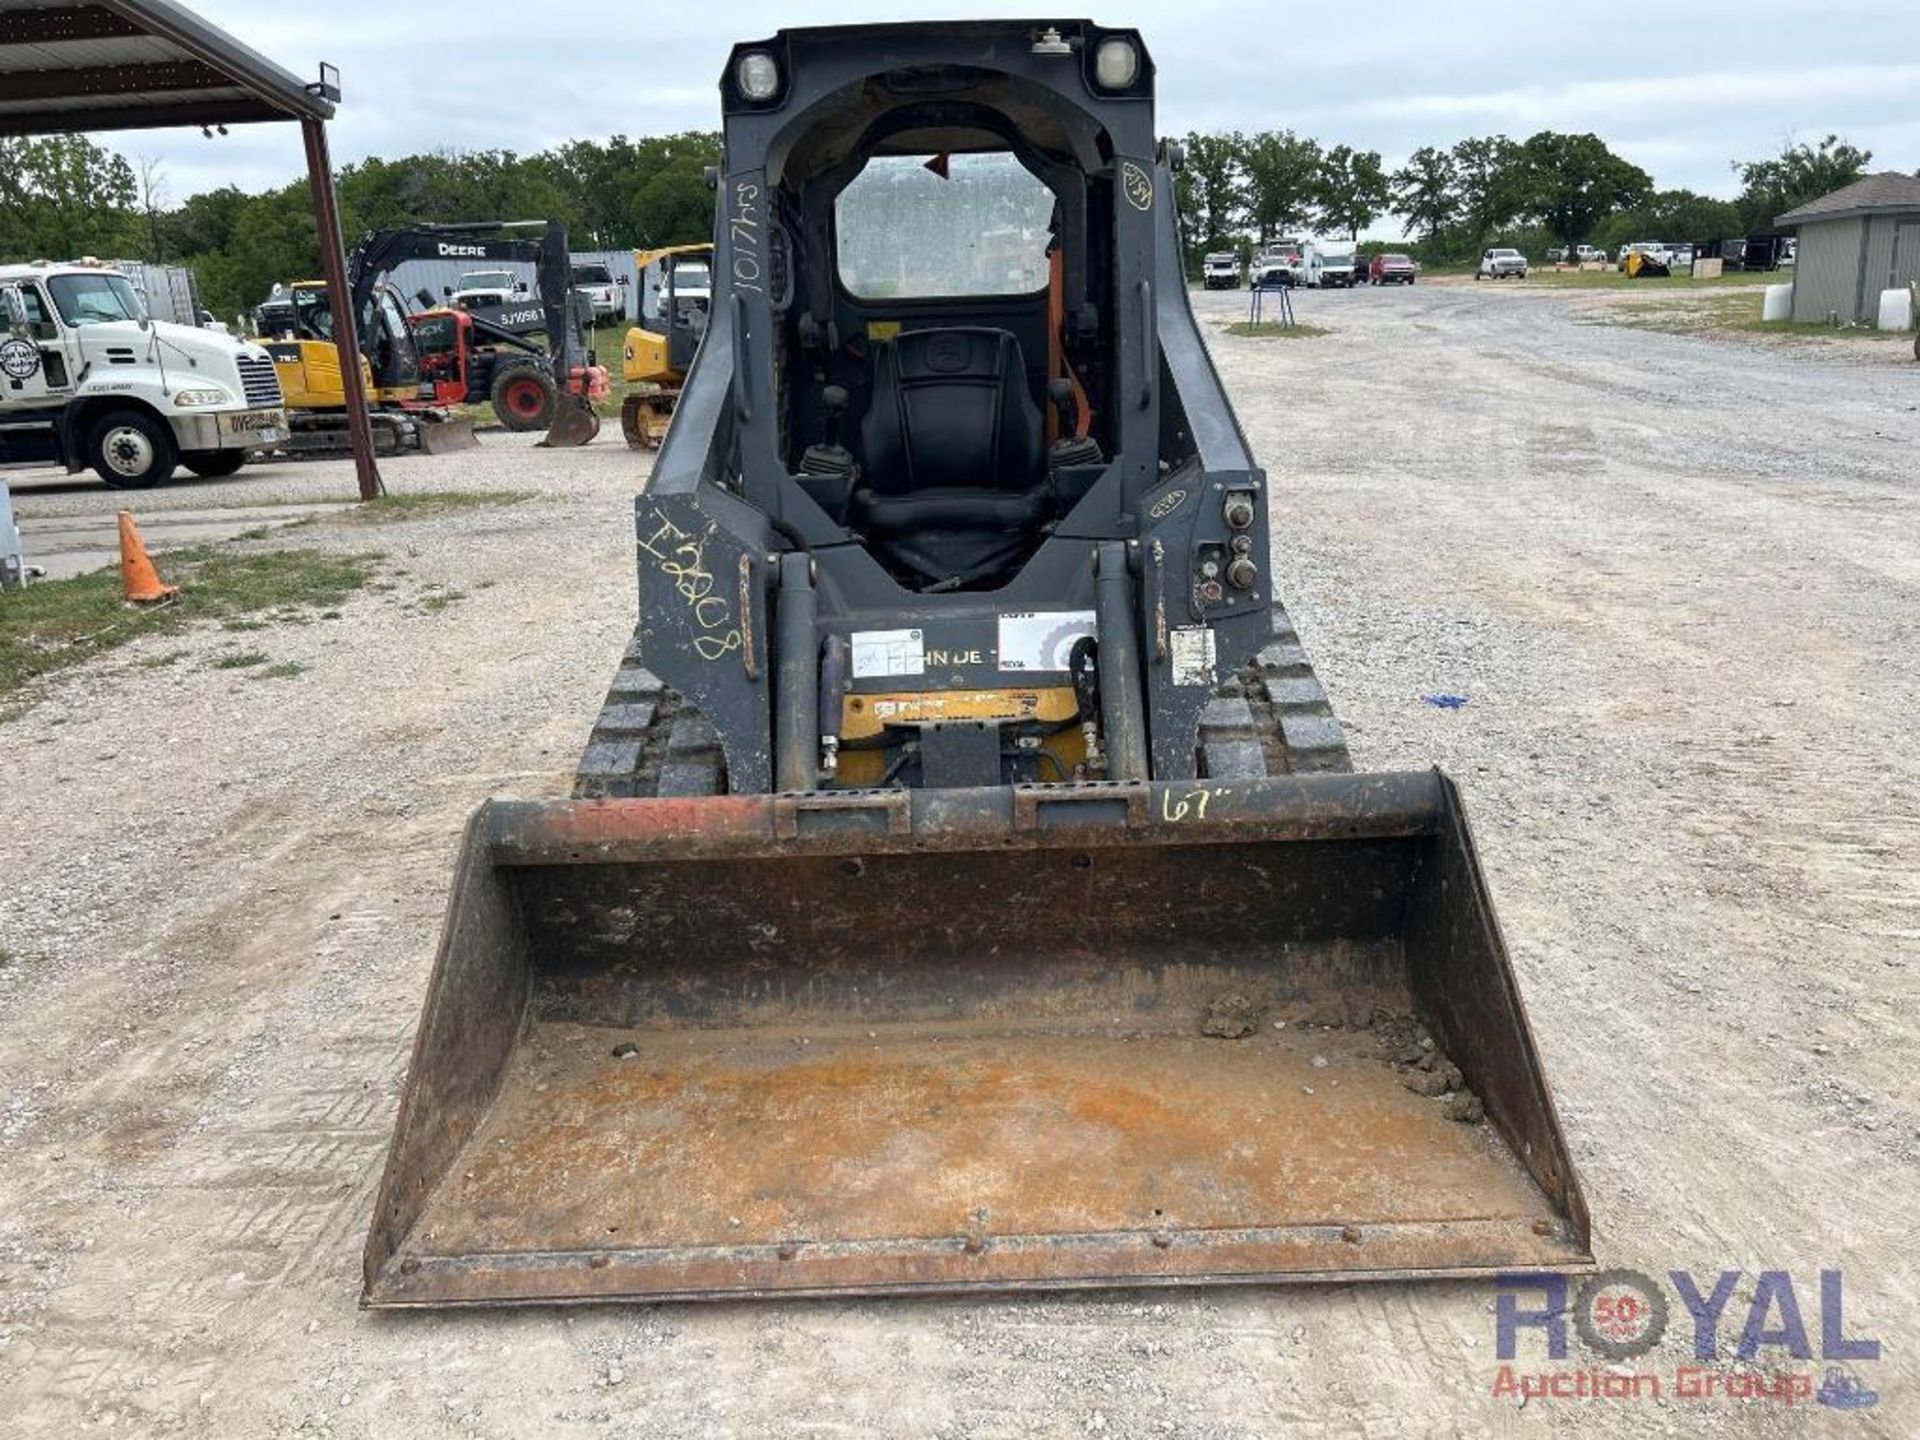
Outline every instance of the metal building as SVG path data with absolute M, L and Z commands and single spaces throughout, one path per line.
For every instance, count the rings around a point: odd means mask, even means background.
M 133 260 L 113 260 L 108 262 L 123 273 L 145 302 L 152 319 L 188 326 L 200 326 L 203 307 L 194 272 L 186 267 Z
M 458 286 L 462 275 L 472 271 L 511 271 L 532 289 L 537 281 L 532 263 L 484 260 L 434 260 L 410 259 L 397 264 L 389 278 L 402 295 L 414 302 L 423 288 L 438 303 L 446 290 Z M 632 250 L 576 250 L 570 252 L 574 265 L 597 263 L 606 265 L 616 280 L 625 279 L 628 299 L 627 320 L 632 321 L 639 282 Z
M 1778 228 L 1798 231 L 1790 318 L 1797 322 L 1824 322 L 1835 315 L 1843 323 L 1875 323 L 1881 290 L 1900 288 L 1920 279 L 1920 178 L 1899 172 L 1884 172 L 1864 178 L 1776 218 Z

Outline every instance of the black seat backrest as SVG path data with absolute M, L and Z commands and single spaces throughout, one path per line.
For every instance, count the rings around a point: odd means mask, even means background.
M 1024 358 L 1016 337 L 1001 329 L 949 327 L 906 332 L 878 346 L 871 400 L 861 426 L 865 484 L 878 494 L 901 494 L 952 487 L 1022 490 L 1042 479 L 1044 420 L 1030 393 Z

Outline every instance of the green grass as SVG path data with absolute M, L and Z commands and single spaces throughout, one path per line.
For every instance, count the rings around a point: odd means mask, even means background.
M 1912 331 L 1884 331 L 1874 327 L 1858 326 L 1835 327 L 1819 322 L 1764 322 L 1756 311 L 1718 320 L 1714 328 L 1760 334 L 1829 337 L 1843 337 L 1911 343 Z
M 1609 309 L 1586 322 L 1681 335 L 1727 333 L 1778 336 L 1793 335 L 1813 337 L 1846 336 L 1911 343 L 1911 333 L 1863 328 L 1834 328 L 1818 322 L 1766 322 L 1761 319 L 1761 296 L 1748 287 L 1744 292 L 1694 287 L 1690 293 L 1680 291 Z
M 1243 321 L 1231 324 L 1226 328 L 1230 335 L 1246 338 L 1281 339 L 1308 339 L 1321 337 L 1333 333 L 1326 328 L 1304 323 L 1296 323 L 1290 326 L 1284 326 L 1274 322 L 1262 322 L 1258 324 Z
M 343 511 L 339 516 L 320 517 L 358 525 L 378 525 L 431 517 L 468 509 L 512 506 L 537 497 L 538 492 L 530 490 L 491 489 L 487 490 L 446 490 L 399 492 L 391 493 Z
M 599 363 L 608 369 L 617 381 L 621 370 L 626 333 L 632 327 L 631 322 L 617 325 L 604 325 L 595 329 L 589 337 L 589 346 L 595 351 Z
M 210 668 L 224 670 L 249 668 L 267 664 L 271 657 L 264 651 L 245 651 L 241 652 L 228 652 L 213 659 L 210 663 Z
M 335 555 L 308 548 L 244 552 L 214 545 L 165 553 L 159 561 L 164 577 L 183 591 L 175 604 L 138 610 L 122 602 L 118 567 L 72 578 L 35 584 L 0 598 L 0 700 L 13 695 L 35 679 L 72 666 L 145 636 L 178 634 L 200 619 L 226 621 L 265 614 L 283 618 L 304 618 L 310 608 L 337 606 L 371 581 L 378 554 Z M 186 652 L 175 652 L 142 662 L 155 667 L 176 662 Z
M 1569 289 L 1623 289 L 1651 293 L 1729 288 L 1750 289 L 1792 278 L 1789 273 L 1737 272 L 1709 279 L 1694 279 L 1689 276 L 1631 278 L 1611 268 L 1596 272 L 1574 271 L 1555 271 L 1548 268 L 1534 268 L 1524 281 L 1482 282 L 1487 284 L 1535 286 Z
M 305 664 L 295 661 L 284 661 L 265 666 L 258 670 L 252 678 L 259 679 L 271 679 L 290 678 L 305 672 L 308 668 Z
M 335 507 L 344 510 L 358 502 L 352 500 L 304 495 L 252 495 L 242 492 L 230 498 L 222 496 L 217 507 L 223 510 L 256 508 L 265 509 L 301 506 Z M 271 528 L 261 527 L 232 538 L 247 539 L 263 537 L 272 534 Z

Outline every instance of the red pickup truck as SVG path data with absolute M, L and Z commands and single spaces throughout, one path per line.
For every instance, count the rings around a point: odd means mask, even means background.
M 1384 253 L 1373 256 L 1370 265 L 1370 280 L 1376 285 L 1404 283 L 1410 285 L 1415 284 L 1417 268 L 1408 255 L 1394 253 Z

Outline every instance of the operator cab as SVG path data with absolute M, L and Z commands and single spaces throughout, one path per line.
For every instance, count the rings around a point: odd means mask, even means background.
M 420 378 L 420 361 L 398 292 L 391 285 L 380 284 L 367 295 L 358 318 L 360 336 L 376 390 L 383 399 L 412 399 Z M 334 343 L 334 326 L 327 285 L 323 281 L 305 280 L 273 293 L 256 311 L 256 322 L 263 336 L 297 342 L 315 342 L 329 347 Z M 275 349 L 276 359 L 297 367 L 300 362 L 299 352 Z
M 775 145 L 767 175 L 791 289 L 776 343 L 783 380 L 781 457 L 808 496 L 861 544 L 898 585 L 922 593 L 999 590 L 1011 582 L 1104 475 L 1121 448 L 1113 396 L 1123 343 L 1116 244 L 1121 198 L 1115 139 L 1096 109 L 1062 103 L 1051 89 L 1015 75 L 959 69 L 923 73 L 909 68 L 831 94 L 794 122 L 790 145 Z M 1151 204 L 1151 179 L 1134 166 L 1135 212 Z
M 333 337 L 333 318 L 325 288 L 318 285 L 295 286 L 292 295 L 293 317 L 293 331 L 295 338 L 332 342 Z
M 648 666 L 719 729 L 729 773 L 750 789 L 771 771 L 785 790 L 834 783 L 944 787 L 1147 774 L 1149 748 L 1167 775 L 1197 772 L 1199 719 L 1211 692 L 1270 636 L 1263 489 L 1188 306 L 1174 203 L 1179 147 L 1153 139 L 1151 66 L 1135 32 L 1080 23 L 988 22 L 789 31 L 736 48 L 724 80 L 725 150 L 717 197 L 711 320 L 635 512 Z M 743 717 L 766 712 L 768 674 L 775 673 L 773 735 L 757 737 Z M 1141 685 L 1156 708 L 1151 728 L 1140 716 Z M 1118 738 L 1099 751 L 1087 724 Z
M 994 588 L 1018 570 L 1077 495 L 1072 476 L 1057 476 L 1049 460 L 1048 386 L 1062 366 L 1058 339 L 1049 335 L 1056 195 L 993 134 L 927 134 L 922 142 L 981 146 L 962 151 L 917 149 L 910 130 L 872 153 L 833 198 L 832 217 L 836 324 L 856 341 L 826 367 L 838 393 L 822 393 L 823 418 L 835 433 L 822 439 L 849 457 L 839 512 L 901 584 L 920 590 Z M 839 457 L 814 447 L 802 461 L 810 473 L 832 476 Z M 1099 464 L 1097 442 L 1088 441 L 1055 459 Z

